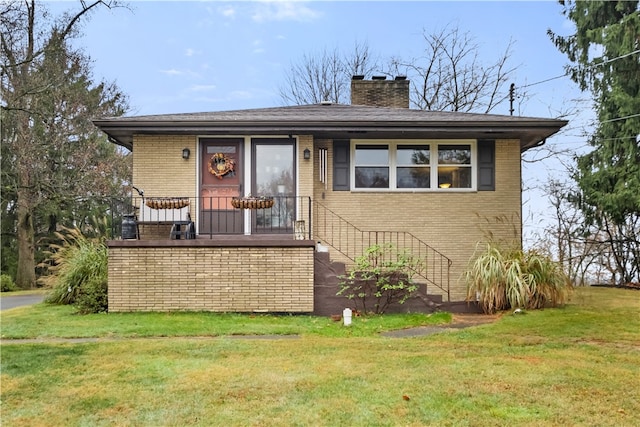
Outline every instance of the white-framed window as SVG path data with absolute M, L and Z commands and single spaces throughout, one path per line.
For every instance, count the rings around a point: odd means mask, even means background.
M 471 146 L 466 144 L 448 145 L 450 144 L 438 144 L 437 147 L 438 156 L 437 160 L 438 188 L 457 188 L 472 189 L 472 157 Z
M 405 144 L 396 146 L 396 188 L 401 189 L 429 189 L 431 186 L 431 149 L 430 145 L 412 145 Z
M 351 169 L 353 189 L 355 191 L 476 191 L 477 152 L 476 140 L 352 140 L 352 154 L 353 164 Z
M 389 146 L 384 144 L 376 144 L 372 145 L 364 144 L 357 144 L 354 157 L 355 173 L 355 178 L 354 182 L 356 188 L 363 188 L 382 189 L 389 188 L 390 165 L 389 150 Z

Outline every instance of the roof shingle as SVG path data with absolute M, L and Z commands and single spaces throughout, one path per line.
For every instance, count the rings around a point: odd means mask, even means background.
M 382 138 L 396 137 L 415 138 L 497 138 L 520 139 L 523 151 L 534 146 L 555 133 L 568 122 L 562 120 L 477 113 L 428 111 L 411 109 L 333 104 L 314 104 L 308 105 L 211 112 L 171 114 L 105 118 L 93 120 L 94 124 L 110 136 L 114 142 L 131 149 L 133 134 L 183 134 L 187 133 L 220 135 L 225 134 L 311 134 L 323 137 L 346 138 L 358 133 L 359 137 Z

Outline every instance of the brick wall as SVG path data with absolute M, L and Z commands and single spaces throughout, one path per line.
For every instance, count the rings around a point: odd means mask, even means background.
M 313 137 L 309 135 L 303 135 L 298 137 L 298 155 L 299 153 L 298 162 L 299 165 L 298 170 L 298 187 L 300 196 L 312 196 L 313 193 L 314 179 L 317 175 L 314 171 L 313 165 L 317 160 L 317 150 L 314 149 L 313 142 Z M 311 160 L 304 160 L 304 151 L 307 147 L 311 152 Z
M 351 105 L 361 105 L 400 108 L 409 108 L 409 94 L 410 82 L 407 80 L 363 80 L 354 78 L 351 82 Z
M 198 197 L 196 189 L 199 183 L 197 159 L 198 147 L 197 136 L 136 135 L 134 139 L 133 183 L 137 187 L 144 190 L 146 197 Z M 314 177 L 313 162 L 316 155 L 313 145 L 313 137 L 309 135 L 303 135 L 298 137 L 298 180 L 299 196 L 312 196 Z M 170 227 L 158 227 L 155 223 L 152 227 L 141 227 L 140 231 L 142 239 L 149 239 L 162 238 L 169 235 Z M 308 220 L 308 206 L 299 206 L 297 219 Z M 181 158 L 183 148 L 190 148 L 191 156 L 188 161 Z M 191 208 L 191 217 L 194 222 L 198 223 L 198 213 L 194 204 Z M 311 159 L 306 161 L 303 157 L 305 147 L 311 151 Z
M 332 140 L 316 140 L 316 148 L 328 148 L 329 182 L 327 191 L 317 179 L 314 185 L 314 199 L 363 231 L 407 231 L 444 254 L 453 261 L 451 272 L 451 299 L 460 301 L 466 297 L 466 284 L 460 278 L 479 242 L 486 242 L 491 236 L 494 240 L 521 246 L 521 230 L 520 155 L 519 142 L 515 140 L 496 140 L 496 190 L 476 192 L 427 192 L 421 193 L 399 192 L 370 192 L 332 191 Z M 330 249 L 332 259 L 347 262 L 337 251 Z M 438 294 L 437 288 L 431 287 L 429 291 Z
M 515 140 L 496 140 L 496 190 L 479 192 L 433 192 L 421 193 L 399 192 L 388 193 L 332 191 L 332 140 L 299 136 L 298 180 L 299 196 L 312 195 L 314 200 L 324 205 L 362 230 L 408 231 L 453 260 L 451 275 L 452 300 L 463 300 L 466 295 L 466 286 L 460 277 L 479 242 L 487 241 L 490 235 L 495 240 L 521 245 L 521 228 L 520 159 L 519 142 Z M 197 186 L 197 169 L 196 164 L 197 140 L 195 136 L 138 136 L 134 140 L 134 183 L 145 191 L 145 197 L 176 195 L 194 197 Z M 328 148 L 328 182 L 327 189 L 318 181 L 318 148 Z M 143 238 L 168 238 L 168 228 L 156 227 L 142 230 Z M 406 85 L 408 81 L 363 81 L 362 84 Z M 192 157 L 186 161 L 181 158 L 181 152 L 184 147 L 191 149 Z M 300 206 L 299 219 L 307 219 L 306 207 Z M 304 148 L 311 149 L 311 160 L 303 160 Z M 331 250 L 331 256 L 336 260 L 343 260 L 337 251 Z
M 133 147 L 133 183 L 139 188 L 143 189 L 146 197 L 163 197 L 172 196 L 195 197 L 197 163 L 197 136 L 189 136 L 135 135 Z M 190 148 L 191 156 L 187 161 L 182 158 L 182 148 Z
M 313 280 L 314 248 L 307 243 L 293 241 L 291 247 L 224 247 L 210 241 L 167 241 L 163 242 L 135 241 L 111 241 L 109 245 L 109 312 L 145 311 L 177 311 L 182 310 L 227 312 L 313 312 Z

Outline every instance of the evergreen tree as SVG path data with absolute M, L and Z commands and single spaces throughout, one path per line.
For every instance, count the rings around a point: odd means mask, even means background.
M 549 31 L 550 37 L 560 51 L 566 55 L 572 63 L 568 70 L 573 80 L 584 90 L 592 92 L 597 118 L 595 130 L 589 139 L 592 151 L 578 157 L 574 176 L 579 188 L 578 194 L 572 195 L 572 199 L 585 214 L 585 233 L 590 239 L 608 245 L 607 254 L 613 281 L 620 284 L 639 280 L 640 268 L 640 16 L 639 1 L 560 1 L 564 14 L 576 25 L 576 33 L 568 36 L 561 36 Z
M 77 36 L 81 20 L 100 6 L 113 7 L 114 3 L 102 1 L 80 2 L 81 11 L 66 13 L 58 19 L 49 16 L 42 2 L 31 1 L 3 2 L 0 10 L 1 48 L 2 166 L 2 245 L 12 249 L 9 254 L 17 253 L 17 261 L 8 258 L 3 250 L 3 272 L 14 266 L 17 285 L 23 288 L 35 287 L 37 255 L 60 223 L 69 226 L 80 226 L 88 216 L 96 215 L 96 201 L 104 200 L 122 188 L 122 181 L 129 176 L 129 161 L 127 153 L 120 152 L 91 124 L 91 117 L 123 114 L 127 101 L 114 84 L 92 81 L 88 57 L 70 45 L 70 39 Z

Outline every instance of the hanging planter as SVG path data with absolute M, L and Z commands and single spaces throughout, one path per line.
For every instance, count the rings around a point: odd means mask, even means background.
M 237 209 L 267 209 L 273 207 L 274 203 L 274 199 L 271 197 L 246 197 L 238 198 L 234 197 L 231 201 L 232 206 Z
M 190 202 L 188 198 L 147 198 L 145 201 L 146 206 L 153 209 L 180 209 L 189 206 Z

